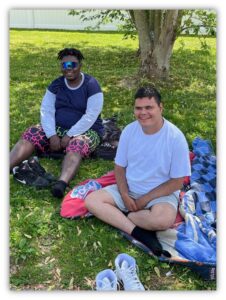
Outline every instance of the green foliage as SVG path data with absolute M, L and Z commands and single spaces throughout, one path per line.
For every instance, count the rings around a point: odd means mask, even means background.
M 184 10 L 184 16 L 181 28 L 179 34 L 184 33 L 188 35 L 194 35 L 205 34 L 208 36 L 216 36 L 216 31 L 217 23 L 216 19 L 217 19 L 216 11 L 212 10 L 208 10 L 199 9 L 195 10 Z
M 75 10 L 73 9 L 69 11 L 69 15 L 79 15 L 82 22 L 83 21 L 96 21 L 96 25 L 88 27 L 85 29 L 95 30 L 99 29 L 101 24 L 113 23 L 116 21 L 120 21 L 121 25 L 118 26 L 118 30 L 120 30 L 125 33 L 124 38 L 130 37 L 135 38 L 136 27 L 133 19 L 131 16 L 130 11 L 120 10 L 98 10 L 94 9 L 86 10 Z M 195 9 L 191 10 L 183 10 L 183 20 L 181 25 L 178 29 L 178 35 L 182 34 L 193 35 L 197 35 L 216 36 L 216 20 L 217 16 L 215 11 L 206 9 Z
M 140 279 L 148 290 L 216 290 L 216 283 L 203 281 L 192 271 L 184 267 L 161 263 L 141 251 L 126 240 L 114 229 L 95 218 L 76 220 L 62 219 L 59 214 L 61 201 L 52 197 L 49 190 L 36 190 L 19 184 L 10 176 L 10 283 L 12 289 L 21 290 L 31 289 L 38 290 L 92 290 L 96 273 L 106 268 L 114 268 L 114 259 L 120 252 L 125 252 L 136 258 L 140 272 Z M 139 62 L 136 53 L 139 41 L 128 39 L 123 41 L 123 33 L 104 33 L 52 31 L 41 31 L 11 30 L 10 35 L 10 147 L 14 145 L 22 133 L 28 126 L 39 122 L 39 108 L 46 88 L 60 73 L 56 53 L 65 46 L 73 46 L 79 48 L 85 56 L 83 71 L 95 76 L 99 81 L 103 90 L 105 99 L 103 118 L 117 113 L 121 129 L 133 119 L 133 96 L 136 88 L 148 80 L 137 77 L 137 71 Z M 198 37 L 180 37 L 176 42 L 173 53 L 170 78 L 169 82 L 152 82 L 162 93 L 164 105 L 164 116 L 178 126 L 185 134 L 191 149 L 193 139 L 197 136 L 210 140 L 216 148 L 216 38 L 210 38 L 206 40 L 210 50 L 207 52 L 201 49 Z M 99 159 L 88 159 L 83 161 L 79 172 L 72 182 L 71 187 L 88 178 L 97 178 L 113 168 L 113 162 Z M 41 164 L 54 175 L 59 175 L 61 160 L 42 159 Z
M 134 39 L 136 35 L 136 29 L 135 25 L 128 12 L 129 11 L 121 10 L 98 10 L 94 9 L 86 10 L 75 10 L 73 9 L 69 11 L 69 15 L 79 15 L 81 21 L 96 21 L 96 24 L 92 26 L 87 26 L 86 29 L 89 30 L 97 30 L 99 29 L 101 24 L 106 24 L 113 23 L 116 21 L 120 21 L 120 24 L 118 26 L 118 30 L 124 32 L 124 38 L 128 38 L 129 37 Z

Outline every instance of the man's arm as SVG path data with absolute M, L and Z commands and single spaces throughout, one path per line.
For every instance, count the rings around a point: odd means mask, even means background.
M 55 113 L 55 109 L 56 95 L 51 92 L 47 89 L 42 101 L 40 110 L 41 118 L 41 124 L 47 137 L 48 138 L 49 138 L 56 135 Z
M 135 201 L 129 195 L 129 191 L 127 182 L 126 177 L 126 168 L 115 164 L 115 175 L 118 188 L 125 205 L 129 211 L 137 211 L 137 207 Z
M 184 177 L 179 177 L 181 178 L 173 178 L 169 180 L 158 186 L 140 198 L 136 201 L 137 208 L 139 209 L 139 210 L 144 208 L 149 202 L 160 197 L 169 195 L 176 191 L 181 189 L 183 185 Z
M 69 131 L 67 132 L 67 136 L 71 137 L 80 135 L 90 129 L 97 119 L 102 110 L 103 106 L 103 100 L 104 102 L 103 94 L 104 93 L 100 92 L 96 94 L 95 94 L 88 98 L 86 111 L 85 113 L 77 123 L 71 127 Z

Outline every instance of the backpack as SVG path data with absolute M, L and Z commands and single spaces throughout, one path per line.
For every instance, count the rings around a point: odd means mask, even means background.
M 121 134 L 121 130 L 117 125 L 117 120 L 116 116 L 114 116 L 110 118 L 103 119 L 104 133 L 101 144 L 96 148 L 92 156 L 95 158 L 100 158 L 108 160 L 113 160 L 115 157 L 119 140 Z

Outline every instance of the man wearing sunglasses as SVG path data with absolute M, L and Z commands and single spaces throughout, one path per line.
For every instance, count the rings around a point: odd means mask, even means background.
M 72 48 L 65 48 L 58 53 L 62 75 L 56 79 L 48 86 L 41 105 L 41 125 L 32 126 L 23 133 L 22 137 L 13 148 L 10 154 L 10 166 L 11 170 L 33 154 L 35 150 L 41 153 L 57 153 L 61 152 L 65 153 L 61 173 L 58 180 L 52 188 L 52 195 L 61 199 L 69 182 L 75 175 L 80 165 L 82 158 L 87 157 L 93 152 L 100 142 L 100 139 L 103 133 L 103 126 L 100 116 L 103 106 L 103 94 L 97 80 L 93 77 L 87 74 L 81 72 L 83 56 L 79 50 Z

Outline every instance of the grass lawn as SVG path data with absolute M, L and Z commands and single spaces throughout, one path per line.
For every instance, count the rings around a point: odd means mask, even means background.
M 187 268 L 160 262 L 144 253 L 126 240 L 113 228 L 94 218 L 78 220 L 69 220 L 61 218 L 59 214 L 61 201 L 53 198 L 48 190 L 37 190 L 23 186 L 13 180 L 11 175 L 10 180 L 10 281 L 11 289 L 22 290 L 32 289 L 37 290 L 91 290 L 97 273 L 105 268 L 114 268 L 114 259 L 119 253 L 126 252 L 135 258 L 139 267 L 140 278 L 146 289 L 153 290 L 216 290 L 216 282 L 204 281 L 196 274 Z M 10 30 L 10 148 L 14 145 L 24 130 L 29 126 L 39 122 L 39 108 L 46 88 L 60 73 L 56 56 L 58 51 L 65 47 L 76 47 L 81 50 L 85 57 L 83 71 L 92 75 L 98 79 L 104 92 L 105 102 L 102 117 L 109 117 L 116 113 L 121 128 L 133 120 L 133 96 L 136 89 L 144 81 L 135 79 L 139 63 L 136 53 L 138 40 L 123 40 L 121 33 L 92 33 L 82 32 L 23 30 Z M 202 51 L 197 37 L 180 37 L 176 42 L 171 63 L 171 73 L 169 83 L 158 82 L 157 86 L 162 94 L 164 106 L 164 116 L 183 131 L 192 150 L 192 142 L 196 135 L 211 141 L 216 151 L 216 39 L 208 37 L 209 52 Z M 93 159 L 84 161 L 78 174 L 71 183 L 71 187 L 85 179 L 99 177 L 113 168 L 113 162 Z M 55 175 L 59 175 L 61 161 L 42 159 L 41 164 Z M 172 276 L 166 276 L 167 271 L 172 271 Z

